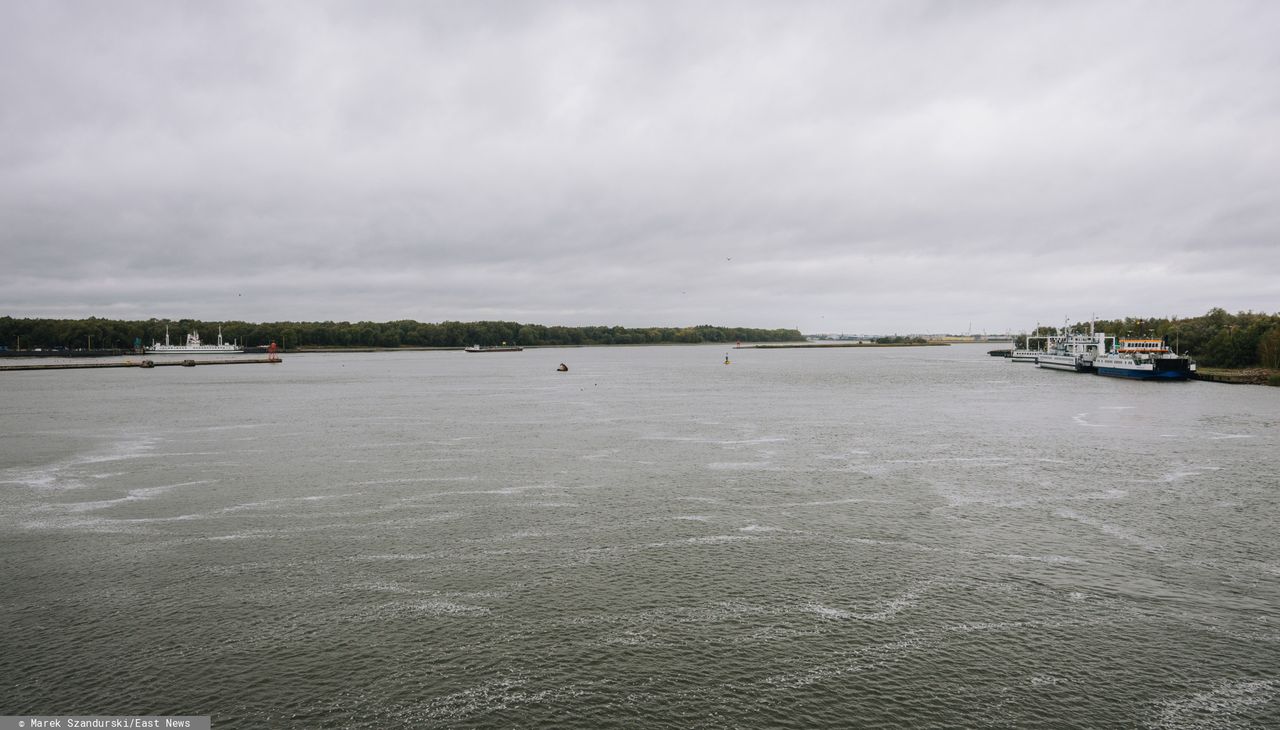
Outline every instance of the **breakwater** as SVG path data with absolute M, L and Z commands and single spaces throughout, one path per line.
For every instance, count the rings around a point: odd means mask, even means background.
M 941 342 L 893 343 L 867 343 L 859 342 L 853 343 L 821 344 L 817 343 L 789 344 L 759 344 L 737 345 L 732 349 L 823 349 L 846 348 L 875 348 L 898 347 L 929 347 L 950 346 L 951 343 Z
M 280 357 L 272 358 L 247 358 L 208 360 L 196 360 L 190 359 L 157 361 L 146 359 L 106 363 L 101 362 L 91 363 L 46 363 L 19 365 L 8 365 L 0 366 L 0 371 L 66 370 L 79 369 L 128 368 L 147 368 L 174 366 L 190 367 L 210 365 L 251 364 L 273 364 L 281 362 Z

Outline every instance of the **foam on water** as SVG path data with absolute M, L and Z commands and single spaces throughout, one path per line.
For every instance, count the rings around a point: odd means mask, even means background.
M 882 503 L 889 504 L 894 503 L 884 500 L 851 497 L 840 499 L 807 501 L 799 502 L 789 502 L 743 506 L 750 509 L 771 509 L 833 506 L 847 504 L 870 503 Z
M 1040 556 L 1034 556 L 1015 554 L 1005 554 L 985 553 L 984 556 L 992 558 L 1017 562 L 1038 562 L 1052 564 L 1081 564 L 1087 562 L 1076 557 L 1054 555 Z
M 361 492 L 354 493 L 310 495 L 291 497 L 284 497 L 236 504 L 221 508 L 209 514 L 232 513 L 246 511 L 260 511 L 287 508 L 300 502 L 311 502 L 346 499 L 362 496 Z M 192 515 L 203 517 L 210 515 Z
M 707 464 L 707 468 L 713 470 L 747 471 L 756 470 L 770 470 L 772 467 L 772 461 L 761 461 L 757 462 L 715 462 Z
M 799 671 L 775 674 L 765 678 L 764 684 L 793 690 L 855 674 L 865 673 L 885 668 L 904 659 L 911 654 L 925 649 L 929 643 L 920 638 L 912 637 L 901 640 L 883 643 L 841 653 L 836 658 L 817 661 L 813 666 Z
M 885 460 L 885 463 L 892 464 L 926 464 L 949 463 L 977 463 L 986 462 L 998 464 L 1004 464 L 1008 462 L 1008 458 L 1004 456 L 992 456 L 988 457 L 936 457 L 928 458 L 896 459 Z
M 726 446 L 736 446 L 786 442 L 788 438 L 781 436 L 774 436 L 749 439 L 721 439 L 705 437 L 648 436 L 644 436 L 639 440 L 681 442 L 696 444 L 704 444 Z
M 1159 477 L 1159 481 L 1163 483 L 1170 483 L 1194 476 L 1198 476 L 1205 472 L 1197 470 L 1191 471 L 1176 471 L 1165 473 Z
M 1072 419 L 1074 423 L 1080 426 L 1098 428 L 1105 428 L 1110 427 L 1106 424 L 1101 424 L 1089 422 L 1087 418 L 1090 414 L 1086 412 L 1082 412 L 1074 415 Z
M 816 603 L 807 603 L 799 604 L 798 609 L 804 612 L 816 614 L 824 618 L 833 619 L 878 622 L 888 621 L 895 618 L 899 614 L 917 605 L 921 597 L 920 591 L 929 584 L 927 582 L 892 597 L 879 602 L 880 610 L 867 612 L 831 607 Z
M 467 689 L 427 700 L 412 708 L 407 708 L 404 714 L 410 717 L 420 716 L 424 721 L 448 722 L 453 723 L 467 721 L 479 715 L 514 709 L 533 704 L 564 701 L 581 693 L 580 689 L 571 686 L 552 689 L 533 690 L 525 689 L 529 679 L 517 676 L 486 681 Z
M 394 553 L 392 554 L 374 554 L 354 556 L 349 560 L 356 561 L 366 561 L 370 562 L 391 561 L 410 561 L 431 560 L 440 558 L 444 554 L 410 553 Z
M 749 535 L 715 535 L 713 536 L 692 537 L 679 540 L 648 543 L 644 547 L 651 548 L 663 548 L 685 546 L 693 546 L 712 545 L 757 539 Z
M 742 532 L 784 532 L 789 531 L 784 528 L 768 526 L 764 526 L 756 524 L 751 524 L 737 529 Z
M 55 503 L 46 505 L 40 509 L 52 509 L 70 512 L 81 512 L 97 510 L 129 502 L 150 500 L 165 494 L 173 489 L 216 483 L 217 480 L 200 480 L 161 486 L 129 490 L 125 496 L 113 499 L 87 502 Z
M 1160 728 L 1198 728 L 1237 727 L 1243 719 L 1242 712 L 1248 709 L 1268 705 L 1277 699 L 1277 681 L 1273 679 L 1250 679 L 1234 681 L 1226 680 L 1209 690 L 1160 702 L 1154 716 L 1146 721 L 1147 727 Z
M 414 612 L 437 616 L 482 616 L 492 614 L 491 608 L 465 604 L 444 600 L 424 600 L 405 604 L 384 604 L 384 610 L 394 613 L 399 613 L 405 609 Z
M 445 482 L 473 482 L 478 481 L 479 477 L 474 475 L 465 475 L 461 476 L 406 477 L 402 478 L 372 480 L 353 482 L 353 486 L 371 486 Z
M 1164 546 L 1154 541 L 1142 537 L 1125 528 L 1096 519 L 1079 513 L 1074 510 L 1066 508 L 1059 508 L 1054 514 L 1097 529 L 1103 533 L 1151 551 L 1162 551 Z
M 94 478 L 98 472 L 79 473 L 84 467 L 106 463 L 128 462 L 135 459 L 148 457 L 161 439 L 151 436 L 143 436 L 121 441 L 116 441 L 101 449 L 91 451 L 38 467 L 16 468 L 12 467 L 0 470 L 0 483 L 20 485 L 37 491 L 82 489 L 85 485 L 84 478 Z
M 136 458 L 156 456 L 153 451 L 162 440 L 158 437 L 148 435 L 114 443 L 104 452 L 89 453 L 71 463 L 76 465 L 83 464 L 95 464 L 109 462 L 125 461 Z
M 620 449 L 613 448 L 615 449 L 607 449 L 586 454 L 582 454 L 578 458 L 585 460 L 599 460 L 616 458 L 620 451 Z
M 1113 488 L 1104 490 L 1086 492 L 1076 495 L 1069 495 L 1063 498 L 1070 501 L 1081 500 L 1085 501 L 1096 500 L 1117 500 L 1126 498 L 1130 493 L 1125 490 Z
M 77 518 L 67 517 L 19 521 L 18 526 L 25 530 L 38 531 L 47 531 L 60 530 L 78 532 L 117 533 L 141 533 L 144 527 L 151 524 L 181 522 L 197 519 L 195 515 L 177 515 L 179 516 L 120 519 L 104 518 Z
M 25 433 L 5 440 L 25 466 L 0 469 L 0 479 L 26 478 L 31 486 L 0 488 L 0 532 L 9 582 L 22 587 L 0 601 L 0 633 L 16 637 L 0 653 L 8 704 L 25 707 L 103 705 L 120 696 L 139 706 L 201 706 L 235 727 L 477 726 L 648 727 L 965 727 L 1275 726 L 1276 582 L 1276 421 L 1268 394 L 1199 384 L 1168 390 L 1093 378 L 1047 378 L 1032 369 L 994 373 L 984 350 L 962 368 L 926 350 L 742 353 L 743 367 L 681 367 L 699 348 L 592 348 L 572 353 L 602 374 L 596 393 L 566 399 L 535 358 L 478 361 L 436 353 L 296 357 L 285 369 L 164 371 L 184 382 L 145 381 L 150 400 L 119 395 L 101 407 L 78 375 L 69 392 L 5 393 L 29 413 L 39 406 L 67 427 L 41 444 Z M 157 402 L 172 403 L 162 441 L 118 428 L 142 422 Z M 336 380 L 334 362 L 371 364 L 361 378 Z M 213 433 L 204 427 L 247 419 L 261 427 Z M 97 467 L 82 454 L 126 456 Z
M 802 608 L 824 618 L 841 619 L 853 618 L 853 614 L 849 611 L 823 606 L 819 604 L 805 604 Z

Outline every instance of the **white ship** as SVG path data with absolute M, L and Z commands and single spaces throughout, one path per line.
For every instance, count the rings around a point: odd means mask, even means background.
M 224 344 L 220 326 L 218 333 L 217 344 L 202 344 L 198 332 L 193 331 L 187 335 L 185 344 L 179 345 L 170 344 L 170 340 L 168 328 L 166 328 L 164 345 L 157 342 L 144 350 L 148 354 L 237 354 L 245 352 L 243 346 L 232 344 Z
M 1050 337 L 1046 351 L 1038 354 L 1036 362 L 1038 367 L 1079 372 L 1088 372 L 1094 369 L 1095 360 L 1107 350 L 1105 333 L 1095 333 L 1091 331 L 1088 335 L 1071 333 L 1064 335 Z
M 1147 380 L 1186 380 L 1196 371 L 1196 363 L 1188 357 L 1176 355 L 1161 339 L 1120 339 L 1114 351 L 1094 359 L 1095 372 L 1099 375 Z
M 1038 349 L 1031 344 L 1036 340 L 1046 340 L 1047 338 L 1043 336 L 1026 336 L 1025 347 L 1012 349 L 1009 356 L 1012 362 L 1023 362 L 1036 363 L 1039 356 L 1045 353 L 1046 349 Z

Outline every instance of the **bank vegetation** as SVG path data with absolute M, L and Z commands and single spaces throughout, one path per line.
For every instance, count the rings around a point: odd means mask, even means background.
M 570 327 L 495 321 L 423 323 L 411 320 L 384 322 L 284 322 L 254 323 L 238 321 L 212 322 L 191 319 L 130 321 L 97 318 L 79 319 L 22 319 L 0 316 L 0 347 L 8 349 L 130 349 L 138 343 L 145 345 L 165 341 L 166 327 L 172 342 L 183 343 L 188 332 L 198 331 L 204 343 L 214 342 L 220 326 L 224 340 L 254 347 L 274 342 L 289 351 L 301 348 L 381 348 L 426 347 L 453 348 L 477 345 L 516 344 L 526 346 L 618 345 L 679 343 L 796 342 L 805 340 L 799 330 L 710 326 L 633 328 L 602 326 Z
M 1160 337 L 1179 353 L 1189 353 L 1200 366 L 1211 368 L 1280 370 L 1280 314 L 1253 313 L 1249 311 L 1232 314 L 1220 308 L 1214 308 L 1204 315 L 1190 318 L 1164 317 L 1129 317 L 1122 319 L 1094 321 L 1095 330 L 1120 337 Z M 1041 336 L 1061 334 L 1062 328 L 1039 327 L 1031 334 Z M 1066 328 L 1079 332 L 1088 332 L 1089 322 L 1078 322 Z M 1016 337 L 1017 347 L 1025 346 L 1027 335 Z

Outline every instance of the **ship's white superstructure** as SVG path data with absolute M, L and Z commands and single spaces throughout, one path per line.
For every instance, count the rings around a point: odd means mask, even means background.
M 1107 336 L 1103 333 L 1096 333 L 1092 331 L 1088 335 L 1073 333 L 1049 337 L 1048 345 L 1045 352 L 1038 354 L 1036 362 L 1038 367 L 1079 372 L 1093 371 L 1095 359 L 1107 350 Z
M 185 344 L 179 345 L 171 344 L 168 328 L 166 326 L 165 340 L 163 344 L 156 342 L 145 350 L 147 354 L 236 354 L 245 352 L 243 346 L 224 343 L 221 328 L 218 331 L 217 344 L 202 344 L 198 333 L 194 330 L 187 335 Z
M 1114 351 L 1096 358 L 1094 362 L 1096 374 L 1115 377 L 1122 377 L 1146 380 L 1186 380 L 1196 371 L 1196 363 L 1188 357 L 1179 355 L 1173 351 L 1160 339 L 1120 339 Z

